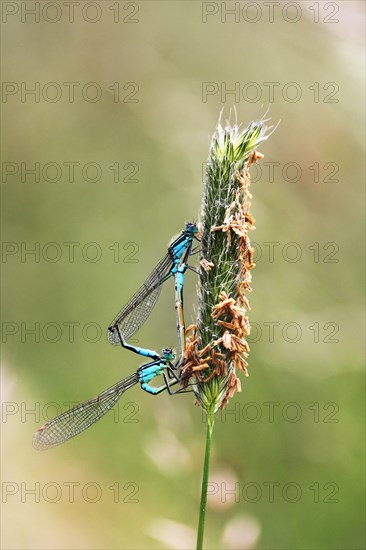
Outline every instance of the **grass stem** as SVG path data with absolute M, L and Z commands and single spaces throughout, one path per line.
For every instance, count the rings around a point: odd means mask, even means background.
M 202 484 L 200 507 L 199 520 L 197 540 L 197 550 L 202 550 L 203 544 L 205 521 L 206 510 L 207 504 L 207 494 L 209 473 L 210 457 L 212 435 L 214 424 L 214 411 L 213 406 L 207 416 L 207 423 L 206 444 Z

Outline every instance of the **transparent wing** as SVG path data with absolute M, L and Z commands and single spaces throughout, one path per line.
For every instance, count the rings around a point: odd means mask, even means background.
M 162 284 L 169 276 L 172 266 L 172 260 L 168 253 L 157 265 L 150 275 L 139 289 L 123 309 L 119 313 L 111 323 L 107 333 L 108 340 L 113 344 L 120 344 L 118 331 L 113 328 L 117 326 L 123 339 L 127 340 L 136 333 L 138 329 L 142 326 L 150 314 L 156 303 L 160 293 Z
M 48 422 L 35 432 L 33 439 L 33 447 L 38 450 L 45 450 L 58 445 L 77 435 L 88 428 L 108 412 L 116 403 L 125 391 L 135 385 L 138 381 L 138 377 L 136 373 L 119 382 L 103 392 L 96 397 L 79 404 Z

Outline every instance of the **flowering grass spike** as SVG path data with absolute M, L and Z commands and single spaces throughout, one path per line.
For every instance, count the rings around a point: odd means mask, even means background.
M 201 215 L 201 255 L 199 283 L 199 298 L 197 324 L 187 328 L 187 346 L 182 372 L 184 384 L 192 383 L 198 404 L 207 412 L 207 430 L 197 543 L 197 550 L 202 549 L 207 498 L 207 490 L 211 443 L 215 412 L 226 405 L 228 401 L 242 387 L 236 372 L 240 371 L 247 376 L 249 346 L 246 339 L 250 332 L 250 324 L 246 312 L 250 308 L 247 295 L 251 290 L 251 270 L 254 266 L 249 232 L 254 229 L 255 221 L 250 211 L 250 166 L 264 156 L 255 150 L 258 145 L 270 136 L 264 120 L 252 123 L 243 131 L 236 125 L 223 127 L 219 124 L 212 138 L 207 168 Z
M 250 309 L 247 295 L 251 290 L 251 270 L 254 266 L 249 234 L 254 227 L 255 220 L 250 212 L 251 203 L 249 167 L 263 156 L 254 149 L 268 137 L 264 121 L 258 121 L 241 131 L 237 125 L 222 127 L 220 123 L 212 139 L 207 169 L 201 216 L 201 228 L 202 258 L 200 268 L 198 316 L 197 324 L 189 328 L 184 373 L 195 377 L 194 391 L 199 404 L 208 413 L 217 411 L 219 407 L 224 407 L 235 392 L 241 390 L 237 371 L 241 371 L 247 376 L 247 359 L 249 348 L 246 338 L 251 330 L 246 311 Z

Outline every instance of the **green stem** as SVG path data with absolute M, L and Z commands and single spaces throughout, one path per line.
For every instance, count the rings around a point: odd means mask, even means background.
M 212 434 L 214 423 L 214 411 L 212 406 L 207 416 L 207 423 L 206 444 L 203 474 L 200 508 L 198 531 L 197 540 L 197 550 L 202 550 L 203 546 L 203 542 L 205 521 L 206 508 L 207 500 L 207 493 L 209 472 L 210 456 Z

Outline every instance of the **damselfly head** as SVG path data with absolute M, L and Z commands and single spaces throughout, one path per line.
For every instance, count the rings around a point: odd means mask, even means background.
M 171 348 L 164 348 L 162 351 L 162 355 L 164 359 L 170 360 L 174 360 L 176 357 L 174 350 Z
M 186 232 L 194 235 L 198 233 L 198 228 L 196 224 L 197 223 L 188 222 L 186 225 Z

